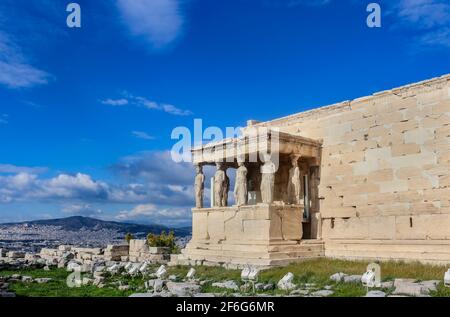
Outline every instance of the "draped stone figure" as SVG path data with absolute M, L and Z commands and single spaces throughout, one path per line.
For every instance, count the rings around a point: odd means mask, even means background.
M 243 162 L 238 163 L 239 167 L 236 171 L 236 176 L 234 192 L 235 202 L 238 206 L 247 204 L 248 191 L 247 186 L 247 175 L 248 171 Z
M 217 169 L 214 178 L 214 205 L 218 207 L 222 207 L 227 205 L 229 185 L 229 180 L 228 176 L 227 176 L 222 163 L 216 163 L 216 167 Z
M 224 207 L 228 206 L 228 194 L 230 186 L 230 180 L 226 173 L 226 168 L 224 171 L 225 176 L 225 180 L 223 188 L 222 198 L 222 202 L 221 206 Z
M 195 187 L 195 194 L 196 208 L 203 208 L 204 184 L 205 177 L 203 173 L 202 166 L 197 164 L 196 168 Z
M 274 200 L 274 196 L 275 174 L 275 164 L 271 160 L 266 157 L 265 162 L 260 169 L 262 177 L 261 180 L 261 194 L 262 202 L 268 204 L 272 203 Z
M 298 165 L 298 158 L 297 156 L 293 156 L 292 158 L 291 156 L 291 162 L 292 166 L 289 171 L 288 188 L 287 186 L 288 202 L 290 204 L 300 204 L 301 196 L 301 184 L 300 169 Z

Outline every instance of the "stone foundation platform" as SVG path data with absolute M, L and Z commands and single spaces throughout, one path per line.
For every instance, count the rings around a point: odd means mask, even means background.
M 200 265 L 220 265 L 232 268 L 249 265 L 265 267 L 286 265 L 290 263 L 324 256 L 324 243 L 320 240 L 303 240 L 303 227 L 310 223 L 303 218 L 303 205 L 267 204 L 258 204 L 256 205 L 193 209 L 193 238 L 179 256 L 172 256 L 171 264 Z
M 179 255 L 172 255 L 170 265 L 200 265 L 223 266 L 227 268 L 242 268 L 248 265 L 262 267 L 270 267 L 287 265 L 291 263 L 303 261 L 308 259 L 324 257 L 324 243 L 320 240 L 303 240 L 303 241 L 287 243 L 282 241 L 263 244 L 246 243 L 243 241 L 233 243 L 213 244 L 195 242 L 188 245 Z

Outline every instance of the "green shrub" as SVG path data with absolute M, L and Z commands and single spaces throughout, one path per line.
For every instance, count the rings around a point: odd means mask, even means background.
M 170 248 L 171 252 L 173 253 L 177 253 L 178 248 L 175 243 L 175 236 L 173 231 L 170 231 L 167 235 L 165 231 L 162 231 L 160 235 L 149 233 L 147 237 L 147 242 L 150 247 L 165 247 Z
M 127 243 L 129 244 L 130 242 L 130 240 L 135 239 L 134 235 L 130 233 L 126 233 L 125 238 L 124 238 Z

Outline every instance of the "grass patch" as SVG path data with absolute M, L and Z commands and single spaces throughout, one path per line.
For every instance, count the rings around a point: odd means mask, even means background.
M 141 276 L 134 278 L 118 274 L 113 276 L 105 274 L 105 288 L 99 288 L 91 285 L 74 288 L 69 288 L 66 283 L 66 278 L 70 273 L 63 269 L 54 269 L 53 270 L 31 269 L 5 270 L 0 271 L 0 276 L 10 276 L 14 274 L 26 275 L 35 278 L 53 278 L 50 282 L 44 284 L 15 282 L 10 283 L 10 289 L 15 292 L 17 296 L 36 297 L 119 297 L 127 296 L 137 292 L 145 292 L 144 283 L 148 279 Z M 303 289 L 307 288 L 313 291 L 323 289 L 327 286 L 333 290 L 332 297 L 355 297 L 364 296 L 367 290 L 359 283 L 333 283 L 329 278 L 333 273 L 341 272 L 351 275 L 356 274 L 361 275 L 366 269 L 369 261 L 349 261 L 329 259 L 317 259 L 289 265 L 285 267 L 266 270 L 262 271 L 259 278 L 259 282 L 276 284 L 286 273 L 291 272 L 295 275 L 294 283 Z M 417 263 L 389 262 L 381 262 L 382 281 L 387 281 L 396 278 L 413 278 L 419 280 L 441 280 L 447 268 L 440 266 L 434 266 Z M 206 282 L 202 286 L 202 292 L 222 294 L 227 297 L 236 291 L 226 290 L 212 286 L 212 283 L 221 281 L 234 280 L 238 286 L 242 285 L 240 278 L 240 270 L 229 270 L 219 267 L 200 266 L 196 268 L 196 277 Z M 175 275 L 178 281 L 182 281 L 191 267 L 185 266 L 167 267 L 169 275 Z M 441 282 L 436 292 L 432 292 L 431 296 L 450 297 L 450 288 L 446 288 Z M 268 291 L 260 291 L 256 292 L 271 295 L 286 295 L 290 293 L 275 289 Z M 118 290 L 118 285 L 129 285 L 131 289 L 124 291 Z M 158 266 L 152 266 L 150 270 L 155 272 Z M 389 294 L 393 290 L 382 290 Z

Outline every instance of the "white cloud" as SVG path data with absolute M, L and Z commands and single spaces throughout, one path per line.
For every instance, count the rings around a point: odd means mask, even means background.
M 90 175 L 82 173 L 71 174 L 61 173 L 51 177 L 46 176 L 47 169 L 36 167 L 25 167 L 8 164 L 0 164 L 0 204 L 5 203 L 60 204 L 64 207 L 60 210 L 63 214 L 78 215 L 106 218 L 114 212 L 113 217 L 123 220 L 130 219 L 145 222 L 151 222 L 179 224 L 188 224 L 190 217 L 190 209 L 194 203 L 193 186 L 195 171 L 192 165 L 187 163 L 175 163 L 171 158 L 169 151 L 162 152 L 146 152 L 124 158 L 110 169 L 114 173 L 108 182 L 95 179 Z M 205 205 L 209 200 L 209 188 L 206 184 L 205 195 Z M 206 173 L 210 174 L 208 169 L 204 169 Z M 136 207 L 128 207 L 128 204 Z M 123 211 L 117 214 L 117 210 Z M 105 210 L 112 208 L 109 212 Z M 116 207 L 125 205 L 126 207 Z
M 71 174 L 62 173 L 52 177 L 45 177 L 39 174 L 47 170 L 43 168 L 30 168 L 4 164 L 0 165 L 0 202 L 44 202 L 82 203 L 86 204 L 97 203 L 124 203 L 131 204 L 152 203 L 163 206 L 191 207 L 193 203 L 193 185 L 194 169 L 190 164 L 172 162 L 169 152 L 153 152 L 126 158 L 112 167 L 112 171 L 119 177 L 115 182 L 107 182 L 94 179 L 89 175 L 81 173 Z
M 450 27 L 446 28 L 431 32 L 429 32 L 420 37 L 420 41 L 423 45 L 430 46 L 443 46 L 449 48 L 450 48 Z
M 417 27 L 428 28 L 445 25 L 449 23 L 450 19 L 450 3 L 446 0 L 400 0 L 398 6 L 398 15 L 405 23 L 413 24 Z
M 18 166 L 10 164 L 0 164 L 0 173 L 11 174 L 25 173 L 34 174 L 39 174 L 47 172 L 48 169 L 44 167 L 28 167 Z
M 152 204 L 142 204 L 134 207 L 133 209 L 120 211 L 115 218 L 122 221 L 127 220 L 135 220 L 141 218 L 145 218 L 150 219 L 153 221 L 159 222 L 159 220 L 164 219 L 169 221 L 173 219 L 187 219 L 191 216 L 188 208 L 163 208 L 159 206 Z
M 147 109 L 156 110 L 162 111 L 172 115 L 181 116 L 188 116 L 194 114 L 189 110 L 182 109 L 173 105 L 164 103 L 160 103 L 150 100 L 145 97 L 139 96 L 135 96 L 125 91 L 123 94 L 124 97 L 119 99 L 113 99 L 109 98 L 100 102 L 103 104 L 115 106 L 133 105 L 138 107 L 142 107 Z
M 0 83 L 10 88 L 16 89 L 19 88 L 26 88 L 38 85 L 47 84 L 50 77 L 51 77 L 48 73 L 29 64 L 26 60 L 17 44 L 8 36 L 4 32 L 0 32 Z
M 156 139 L 154 137 L 150 135 L 145 132 L 141 131 L 132 131 L 132 135 L 136 137 L 137 138 L 147 140 L 152 140 Z
M 180 2 L 177 0 L 117 0 L 117 6 L 122 16 L 124 22 L 128 27 L 132 35 L 143 37 L 147 42 L 151 44 L 152 48 L 161 48 L 173 42 L 180 34 L 183 24 L 183 19 L 180 8 Z
M 65 214 L 74 216 L 97 217 L 101 216 L 104 213 L 101 209 L 93 207 L 92 205 L 88 204 L 74 204 L 63 207 L 61 211 Z
M 424 47 L 450 47 L 450 3 L 446 0 L 402 0 L 392 5 L 392 11 L 399 19 L 401 25 L 406 28 L 415 30 L 417 34 L 414 38 L 413 45 Z
M 101 103 L 106 105 L 117 106 L 123 106 L 128 104 L 129 103 L 127 99 L 122 98 L 120 99 L 110 99 L 102 100 Z
M 192 115 L 192 112 L 188 110 L 185 110 L 181 109 L 169 104 L 162 104 L 161 107 L 163 110 L 164 111 L 170 114 L 176 115 L 179 116 L 187 116 Z
M 0 114 L 0 124 L 8 124 L 8 115 L 6 114 Z

